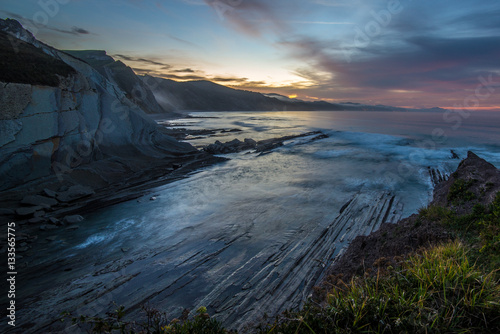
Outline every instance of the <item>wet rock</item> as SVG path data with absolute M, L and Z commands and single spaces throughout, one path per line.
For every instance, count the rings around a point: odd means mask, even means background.
M 428 167 L 428 171 L 431 178 L 431 180 L 434 186 L 446 180 L 447 178 L 446 174 L 442 173 L 439 169 L 435 169 L 430 167 Z
M 72 215 L 70 216 L 65 216 L 63 219 L 64 222 L 68 224 L 75 224 L 80 222 L 84 220 L 84 218 L 82 216 L 78 215 Z
M 15 211 L 11 209 L 8 209 L 0 208 L 0 216 L 4 216 L 13 215 L 15 214 Z
M 37 195 L 28 195 L 23 198 L 21 202 L 23 204 L 36 206 L 40 206 L 46 209 L 50 208 L 53 206 L 57 205 L 58 201 L 56 199 L 48 197 Z
M 267 142 L 260 142 L 257 147 L 256 150 L 256 152 L 260 153 L 270 151 L 279 147 L 283 146 L 283 141 L 271 141 Z
M 55 236 L 50 236 L 45 238 L 47 239 L 45 240 L 50 241 L 54 241 L 58 238 Z
M 16 209 L 16 214 L 19 216 L 28 216 L 32 215 L 36 212 L 42 209 L 42 207 L 40 206 L 34 206 L 32 207 L 23 207 Z
M 57 227 L 53 225 L 43 225 L 38 228 L 42 231 L 52 230 L 57 229 Z
M 240 152 L 244 150 L 255 149 L 257 145 L 257 143 L 255 140 L 246 138 L 243 142 L 237 139 L 224 143 L 217 141 L 213 144 L 206 146 L 203 150 L 211 154 L 222 154 L 235 153 Z
M 79 226 L 77 225 L 73 225 L 71 226 L 66 228 L 66 230 L 74 230 L 79 229 Z
M 310 140 L 312 141 L 329 137 L 318 130 L 314 132 L 310 132 L 297 135 L 287 136 L 259 141 L 258 142 L 252 139 L 246 139 L 242 142 L 237 139 L 224 143 L 218 141 L 203 148 L 203 150 L 211 154 L 224 154 L 235 153 L 247 150 L 254 150 L 258 153 L 263 153 L 268 152 L 283 145 L 284 141 L 304 137 L 318 135 Z
M 246 283 L 242 288 L 242 290 L 247 290 L 251 288 L 252 286 L 252 284 L 248 283 Z
M 154 196 L 153 195 L 150 199 L 150 201 L 155 201 L 157 198 Z
M 58 191 L 61 192 L 63 192 L 68 191 L 69 187 L 65 185 L 64 185 L 60 187 Z
M 57 192 L 54 191 L 47 188 L 43 189 L 44 196 L 45 195 L 51 198 L 56 198 L 57 196 Z
M 60 226 L 64 224 L 58 219 L 54 217 L 50 217 L 49 219 L 49 223 L 54 224 L 52 225 Z
M 93 189 L 89 187 L 80 185 L 76 185 L 71 187 L 66 191 L 57 194 L 57 199 L 62 202 L 69 202 L 89 196 L 93 195 L 95 193 Z
M 36 211 L 33 215 L 35 217 L 41 217 L 45 216 L 45 211 L 43 210 L 38 210 L 40 211 Z
M 29 225 L 30 224 L 37 224 L 44 223 L 46 220 L 44 218 L 40 217 L 35 217 L 28 220 Z

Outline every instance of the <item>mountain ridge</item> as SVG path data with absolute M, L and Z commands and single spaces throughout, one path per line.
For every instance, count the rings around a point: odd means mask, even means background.
M 152 89 L 153 94 L 160 105 L 165 109 L 189 111 L 432 111 L 441 112 L 445 110 L 440 108 L 415 109 L 389 106 L 385 105 L 370 105 L 352 102 L 332 103 L 321 100 L 317 101 L 306 101 L 298 99 L 292 99 L 278 93 L 262 93 L 234 88 L 218 84 L 208 80 L 197 80 L 181 82 L 148 75 L 140 76 L 143 80 L 156 83 Z

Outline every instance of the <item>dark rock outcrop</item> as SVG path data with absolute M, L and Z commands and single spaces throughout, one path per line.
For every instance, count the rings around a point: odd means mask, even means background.
M 451 174 L 447 180 L 437 185 L 434 191 L 434 198 L 432 204 L 448 207 L 450 206 L 459 207 L 461 213 L 465 213 L 469 212 L 475 204 L 480 204 L 485 205 L 492 202 L 500 188 L 500 171 L 493 165 L 469 151 L 466 159 L 462 161 L 455 172 Z M 450 190 L 457 181 L 463 183 L 463 189 L 456 189 L 456 191 L 461 191 L 465 194 L 470 193 L 469 199 L 466 203 L 457 198 L 453 198 L 453 192 L 450 197 Z M 460 197 L 460 193 L 455 196 Z
M 217 140 L 214 144 L 211 144 L 205 147 L 204 150 L 205 151 L 212 154 L 224 154 L 241 152 L 241 151 L 254 149 L 257 147 L 257 143 L 255 140 L 246 138 L 243 142 L 237 139 L 224 143 Z
M 319 131 L 315 131 L 313 132 L 308 132 L 303 134 L 280 137 L 257 141 L 246 138 L 243 142 L 237 139 L 224 143 L 218 141 L 203 148 L 203 150 L 211 154 L 222 154 L 235 153 L 247 150 L 254 150 L 254 153 L 263 153 L 268 152 L 281 146 L 283 146 L 284 142 L 293 139 L 312 136 L 311 141 L 327 138 L 328 136 Z

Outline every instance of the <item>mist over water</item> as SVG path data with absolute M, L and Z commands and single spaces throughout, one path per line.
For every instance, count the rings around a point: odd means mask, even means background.
M 123 272 L 134 277 L 128 284 L 148 287 L 127 293 L 113 293 L 112 298 L 116 303 L 126 305 L 146 298 L 154 301 L 155 305 L 173 313 L 205 303 L 204 298 L 224 285 L 228 277 L 251 277 L 260 269 L 248 264 L 287 245 L 312 240 L 338 216 L 340 208 L 357 194 L 377 195 L 383 193 L 394 195 L 404 204 L 403 215 L 410 215 L 430 201 L 433 190 L 427 167 L 435 168 L 447 174 L 455 170 L 460 160 L 452 159 L 451 148 L 463 159 L 469 149 L 500 167 L 500 141 L 498 116 L 490 117 L 480 114 L 457 130 L 452 130 L 439 114 L 421 113 L 341 113 L 333 112 L 277 113 L 193 113 L 199 117 L 175 121 L 169 125 L 197 129 L 239 129 L 243 131 L 219 133 L 215 136 L 189 140 L 194 146 L 201 146 L 220 141 L 249 138 L 259 140 L 320 130 L 330 137 L 312 142 L 308 137 L 287 141 L 284 146 L 264 155 L 245 152 L 225 155 L 232 160 L 204 169 L 187 178 L 155 189 L 146 197 L 112 206 L 86 216 L 85 228 L 66 234 L 57 245 L 53 244 L 36 255 L 35 265 L 53 261 L 72 261 L 79 264 L 70 274 L 39 281 L 37 288 L 44 289 L 46 284 L 64 283 L 81 276 L 85 277 L 115 262 L 125 263 Z M 433 129 L 448 127 L 446 139 L 429 148 Z M 205 254 L 216 255 L 208 267 L 194 260 Z M 190 279 L 172 291 L 159 293 L 187 275 Z M 149 201 L 152 194 L 158 199 Z

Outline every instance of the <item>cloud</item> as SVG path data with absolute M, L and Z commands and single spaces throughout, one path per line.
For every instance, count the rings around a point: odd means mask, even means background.
M 173 70 L 170 72 L 179 73 L 193 73 L 198 72 L 190 68 L 184 68 L 186 69 L 181 69 Z
M 74 26 L 69 30 L 62 29 L 46 26 L 45 27 L 45 28 L 50 30 L 66 34 L 77 35 L 83 35 L 92 34 L 87 30 Z
M 169 38 L 176 41 L 186 45 L 194 47 L 199 48 L 198 45 L 195 44 L 186 40 L 179 38 L 170 34 L 166 34 Z
M 228 82 L 239 83 L 243 83 L 248 82 L 248 78 L 227 77 L 222 77 L 218 76 L 220 77 L 212 77 L 211 80 L 218 82 Z
M 270 31 L 278 32 L 285 31 L 287 27 L 284 20 L 280 19 L 273 7 L 277 5 L 283 5 L 282 3 L 257 0 L 238 0 L 234 1 L 208 0 L 204 0 L 206 4 L 212 7 L 222 21 L 227 21 L 233 27 L 239 31 L 251 36 L 258 37 Z
M 40 29 L 44 29 L 53 31 L 66 34 L 77 35 L 86 35 L 91 34 L 91 32 L 83 28 L 75 26 L 69 29 L 63 29 L 51 26 L 45 25 L 41 25 L 37 23 L 30 19 L 24 17 L 15 13 L 3 10 L 0 10 L 0 12 L 6 13 L 7 17 L 15 19 L 19 21 L 23 25 L 25 29 L 30 30 L 34 30 L 30 32 L 36 31 Z
M 81 28 L 74 26 L 73 26 L 71 31 L 77 34 L 90 34 L 90 32 L 89 31 L 82 28 Z
M 137 57 L 129 56 L 121 54 L 114 54 L 113 57 L 114 57 L 128 61 L 133 62 L 138 62 L 146 64 L 158 66 L 162 66 L 162 69 L 167 69 L 171 68 L 171 65 L 151 59 L 149 59 L 142 57 Z
M 193 75 L 189 75 L 181 76 L 173 74 L 161 74 L 158 76 L 169 79 L 182 81 L 195 80 L 208 80 L 205 76 Z

